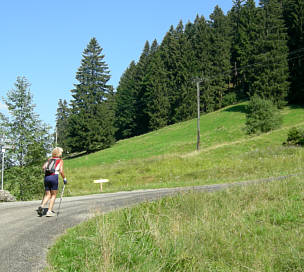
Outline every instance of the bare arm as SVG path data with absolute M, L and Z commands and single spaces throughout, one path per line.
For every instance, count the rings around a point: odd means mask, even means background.
M 62 159 L 60 163 L 59 172 L 60 174 L 63 179 L 65 178 L 63 167 L 63 161 Z

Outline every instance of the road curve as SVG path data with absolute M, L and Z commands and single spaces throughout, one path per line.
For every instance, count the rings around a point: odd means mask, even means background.
M 147 190 L 141 190 L 125 192 L 96 194 L 92 195 L 76 197 L 65 197 L 62 202 L 60 214 L 58 218 L 37 217 L 36 210 L 41 201 L 14 202 L 8 203 L 0 203 L 0 272 L 33 272 L 42 271 L 46 264 L 46 258 L 47 250 L 51 245 L 57 236 L 64 233 L 66 229 L 76 225 L 96 214 L 96 212 L 108 212 L 115 209 L 134 205 L 141 202 L 155 200 L 165 196 L 187 191 L 204 191 L 208 192 L 225 189 L 231 186 L 240 185 L 245 185 L 251 183 L 270 181 L 277 179 L 287 178 L 287 176 L 274 178 L 233 183 L 190 187 L 178 188 Z M 58 198 L 55 207 L 55 212 L 58 207 Z

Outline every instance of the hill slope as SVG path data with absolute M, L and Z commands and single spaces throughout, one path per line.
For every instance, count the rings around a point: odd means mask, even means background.
M 287 107 L 282 110 L 283 120 L 283 126 L 279 129 L 266 134 L 251 136 L 245 134 L 245 102 L 202 116 L 200 121 L 201 139 L 201 148 L 199 152 L 195 151 L 196 147 L 196 119 L 191 120 L 166 127 L 162 129 L 147 134 L 117 142 L 113 147 L 85 156 L 65 161 L 66 172 L 70 182 L 70 195 L 97 193 L 100 187 L 93 183 L 93 179 L 106 178 L 110 179 L 110 183 L 103 187 L 105 192 L 136 189 L 199 185 L 225 182 L 266 177 L 298 172 L 302 167 L 304 153 L 301 148 L 287 148 L 282 146 L 282 142 L 287 138 L 288 129 L 294 126 L 304 127 L 304 109 L 299 107 Z

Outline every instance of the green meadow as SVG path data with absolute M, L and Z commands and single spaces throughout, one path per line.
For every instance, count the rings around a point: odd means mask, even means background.
M 288 130 L 293 126 L 304 127 L 304 108 L 286 107 L 282 112 L 284 122 L 281 128 L 270 133 L 251 136 L 245 134 L 245 103 L 201 116 L 200 128 L 201 134 L 201 141 L 200 150 L 196 152 L 197 130 L 196 119 L 169 126 L 147 134 L 117 142 L 114 146 L 108 149 L 70 160 L 65 160 L 65 171 L 69 181 L 70 195 L 79 195 L 99 193 L 99 186 L 93 183 L 94 180 L 103 178 L 110 179 L 109 183 L 104 185 L 104 192 L 111 192 L 127 190 L 198 185 L 229 182 L 283 175 L 301 171 L 303 159 L 303 152 L 301 148 L 281 146 L 287 137 Z
M 107 178 L 111 181 L 104 186 L 104 192 L 112 192 L 126 190 L 186 186 L 233 182 L 294 174 L 298 175 L 282 180 L 236 188 L 214 193 L 185 193 L 150 203 L 143 203 L 135 207 L 122 209 L 106 214 L 98 214 L 92 219 L 68 230 L 66 234 L 59 238 L 48 254 L 49 272 L 70 271 L 250 271 L 304 271 L 304 148 L 283 146 L 282 144 L 287 138 L 288 130 L 294 126 L 304 128 L 304 108 L 296 107 L 285 107 L 281 112 L 283 116 L 283 124 L 280 129 L 264 134 L 250 136 L 245 134 L 245 102 L 200 117 L 201 143 L 200 150 L 196 152 L 196 120 L 179 123 L 145 135 L 121 141 L 108 149 L 85 156 L 65 161 L 65 170 L 69 179 L 70 195 L 77 195 L 99 193 L 99 186 L 93 183 L 94 179 Z

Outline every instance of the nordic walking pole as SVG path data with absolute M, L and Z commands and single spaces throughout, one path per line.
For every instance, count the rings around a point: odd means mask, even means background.
M 57 221 L 60 210 L 62 200 L 64 192 L 65 186 L 65 184 L 64 184 L 61 194 L 59 206 L 56 219 Z

